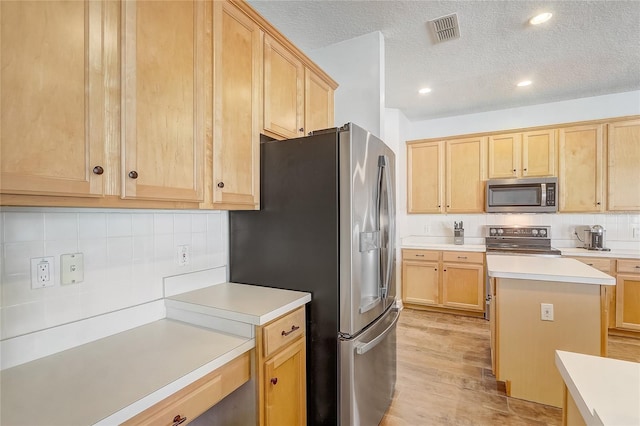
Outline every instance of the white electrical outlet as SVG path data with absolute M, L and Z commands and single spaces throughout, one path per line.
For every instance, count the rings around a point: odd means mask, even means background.
M 190 246 L 188 245 L 179 245 L 177 248 L 177 262 L 180 267 L 185 266 L 189 264 L 190 262 Z
M 424 225 L 424 235 L 431 235 L 431 226 L 429 225 Z
M 31 258 L 31 285 L 32 289 L 36 289 L 53 286 L 55 284 L 54 261 L 54 257 L 42 257 L 40 258 Z
M 545 303 L 541 303 L 541 320 L 546 321 L 553 321 L 554 319 L 554 313 L 553 304 Z
M 82 253 L 74 253 L 72 254 L 67 254 L 61 255 L 60 268 L 61 266 L 61 284 L 65 285 L 68 284 L 73 284 L 82 282 L 84 278 L 83 255 Z

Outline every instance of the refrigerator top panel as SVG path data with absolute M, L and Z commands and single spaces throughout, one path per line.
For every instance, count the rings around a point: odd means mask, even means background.
M 370 324 L 390 306 L 395 296 L 393 236 L 395 227 L 395 211 L 393 203 L 395 191 L 395 154 L 382 141 L 365 130 L 350 123 L 342 127 L 339 138 L 340 250 L 340 331 L 343 336 L 353 336 Z

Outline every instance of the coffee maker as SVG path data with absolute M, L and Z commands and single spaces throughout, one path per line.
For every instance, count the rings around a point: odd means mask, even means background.
M 585 248 L 589 250 L 604 251 L 609 251 L 610 249 L 605 247 L 605 239 L 606 231 L 603 226 L 598 225 L 594 225 L 585 229 L 585 241 L 584 239 Z

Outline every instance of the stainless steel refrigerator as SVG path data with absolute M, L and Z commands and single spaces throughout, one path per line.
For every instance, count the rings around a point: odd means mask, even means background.
M 312 301 L 307 306 L 307 417 L 309 425 L 378 425 L 390 403 L 396 382 L 396 324 L 399 314 L 395 306 L 395 154 L 382 141 L 358 126 L 348 123 L 342 127 L 315 132 L 310 136 L 282 141 L 262 140 L 261 145 L 261 210 L 230 212 L 230 281 L 235 282 L 312 292 Z

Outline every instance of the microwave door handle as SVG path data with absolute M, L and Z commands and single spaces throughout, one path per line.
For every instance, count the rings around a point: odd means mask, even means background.
M 546 189 L 546 185 L 547 184 L 543 183 L 541 185 L 541 205 L 542 207 L 546 206 L 546 200 L 547 194 Z

